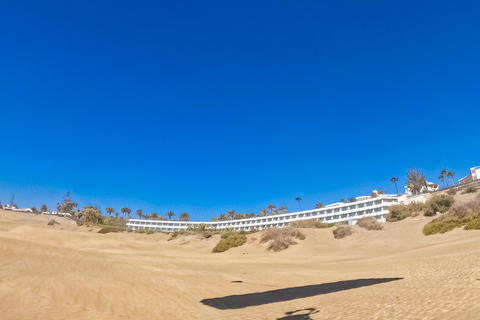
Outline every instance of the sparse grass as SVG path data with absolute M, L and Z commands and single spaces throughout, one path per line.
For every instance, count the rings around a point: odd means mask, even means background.
M 477 191 L 479 189 L 473 186 L 470 186 L 466 188 L 462 193 L 463 194 L 472 193 L 476 193 Z
M 456 195 L 456 193 L 457 193 L 455 189 L 451 189 L 447 191 L 448 196 L 449 195 L 453 195 L 451 196 Z
M 339 239 L 341 239 L 352 234 L 353 232 L 351 227 L 349 226 L 340 226 L 333 230 L 334 238 Z
M 294 228 L 329 228 L 334 226 L 336 224 L 329 223 L 331 224 L 324 223 L 316 219 L 310 219 L 306 220 L 303 220 L 291 222 L 289 225 Z
M 47 225 L 52 226 L 56 224 L 60 224 L 57 222 L 53 219 L 52 219 L 48 221 Z
M 119 227 L 115 227 L 109 226 L 101 229 L 96 233 L 99 233 L 104 234 L 112 232 L 121 232 L 125 230 Z
M 372 217 L 364 217 L 357 220 L 357 225 L 368 230 L 382 230 L 383 228 L 383 226 L 378 222 L 376 218 Z
M 472 230 L 480 227 L 480 195 L 473 200 L 464 204 L 451 207 L 449 211 L 444 215 L 433 220 L 425 225 L 422 232 L 426 235 L 431 235 L 439 233 L 444 233 L 460 227 L 465 226 L 465 230 Z
M 219 253 L 227 251 L 228 249 L 240 246 L 246 243 L 247 239 L 246 234 L 247 233 L 243 232 L 228 231 L 221 234 L 221 239 L 217 245 L 212 249 L 212 253 Z
M 305 235 L 298 230 L 292 227 L 288 226 L 283 228 L 269 228 L 264 230 L 260 242 L 265 243 L 269 242 L 267 246 L 267 250 L 272 250 L 276 252 L 281 251 L 287 249 L 291 245 L 298 244 L 294 239 L 305 240 Z
M 407 205 L 402 204 L 396 205 L 390 207 L 390 211 L 386 218 L 387 222 L 396 222 L 404 219 L 411 216 L 417 216 L 420 212 L 424 211 L 426 207 L 425 204 L 418 202 L 413 202 Z
M 466 224 L 464 229 L 467 230 L 480 230 L 480 214 L 475 215 L 477 216 L 472 217 L 470 221 L 467 223 Z
M 448 211 L 452 206 L 454 204 L 454 200 L 453 196 L 446 194 L 441 194 L 443 195 L 438 195 L 431 197 L 425 204 L 424 216 L 434 216 L 438 213 L 436 212 L 444 213 Z

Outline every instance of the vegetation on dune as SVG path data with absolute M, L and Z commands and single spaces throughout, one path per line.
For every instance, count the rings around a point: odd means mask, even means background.
M 419 214 L 425 210 L 425 204 L 417 202 L 413 202 L 407 205 L 402 204 L 394 205 L 390 207 L 390 211 L 386 218 L 387 222 L 396 222 L 404 219 L 411 216 L 415 216 Z
M 231 231 L 226 231 L 221 234 L 221 238 L 218 244 L 212 249 L 212 253 L 219 253 L 224 252 L 230 249 L 231 248 L 238 247 L 246 243 L 247 239 L 246 234 L 246 232 L 239 231 L 241 232 Z
M 57 222 L 53 219 L 52 219 L 48 221 L 47 225 L 52 226 L 56 224 L 60 224 Z
M 122 232 L 124 229 L 120 227 L 112 226 L 108 226 L 99 230 L 98 233 L 104 234 L 112 232 L 119 233 L 117 232 Z
M 373 217 L 364 217 L 357 220 L 357 225 L 368 230 L 382 230 L 383 228 L 382 224 L 381 224 Z
M 296 239 L 301 240 L 305 240 L 305 235 L 298 230 L 292 227 L 286 227 L 284 228 L 268 228 L 264 230 L 261 239 L 260 243 L 268 243 L 267 250 L 272 250 L 276 252 L 281 251 L 287 249 L 291 245 L 297 244 Z
M 394 222 L 399 221 L 411 216 L 416 216 L 423 212 L 424 216 L 433 216 L 437 214 L 437 212 L 444 213 L 450 209 L 454 202 L 453 196 L 446 194 L 432 196 L 425 204 L 418 202 L 413 202 L 407 205 L 402 204 L 396 205 L 390 207 L 390 211 L 386 218 L 387 222 Z
M 424 215 L 427 216 L 433 216 L 437 214 L 437 212 L 444 213 L 448 211 L 454 203 L 454 199 L 453 196 L 447 194 L 443 194 L 441 195 L 437 195 L 430 198 L 425 204 Z
M 351 227 L 349 226 L 339 226 L 333 230 L 334 238 L 337 239 L 341 239 L 354 233 Z
M 331 223 L 327 224 L 320 221 L 316 219 L 306 219 L 308 220 L 304 220 L 294 221 L 288 224 L 294 228 L 329 228 L 335 226 L 335 224 Z
M 466 188 L 462 193 L 463 194 L 472 193 L 476 193 L 478 189 L 473 186 L 470 186 Z
M 451 207 L 446 214 L 439 217 L 431 221 L 424 226 L 423 231 L 424 235 L 430 235 L 447 232 L 460 227 L 465 226 L 466 230 L 480 229 L 480 194 L 475 199 L 467 203 Z

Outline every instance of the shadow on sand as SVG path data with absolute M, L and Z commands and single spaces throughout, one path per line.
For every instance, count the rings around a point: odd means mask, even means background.
M 309 315 L 314 314 L 320 312 L 314 308 L 305 308 L 307 309 L 303 309 L 287 312 L 285 317 L 279 318 L 276 320 L 311 320 L 313 319 Z
M 201 301 L 204 305 L 216 308 L 221 310 L 236 309 L 272 303 L 276 302 L 280 302 L 320 295 L 374 285 L 404 279 L 402 278 L 371 278 L 369 279 L 360 279 L 334 282 L 329 283 L 288 288 L 256 293 L 252 293 L 240 295 L 233 295 L 219 298 L 205 299 Z

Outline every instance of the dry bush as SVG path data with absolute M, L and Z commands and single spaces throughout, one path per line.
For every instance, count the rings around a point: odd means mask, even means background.
M 383 228 L 383 226 L 378 222 L 376 218 L 372 217 L 364 217 L 357 220 L 357 225 L 368 230 L 382 230 Z
M 473 186 L 469 186 L 469 187 L 465 189 L 462 193 L 462 194 L 473 193 L 477 192 L 478 189 L 477 188 Z
M 60 224 L 57 222 L 53 219 L 52 219 L 48 221 L 47 225 L 52 226 L 56 224 Z
M 433 216 L 437 214 L 437 212 L 444 213 L 448 211 L 452 206 L 453 205 L 455 200 L 454 200 L 453 196 L 446 194 L 441 194 L 443 195 L 438 195 L 431 197 L 425 204 L 424 216 Z
M 212 253 L 218 253 L 227 251 L 228 249 L 240 246 L 246 243 L 247 239 L 246 234 L 247 233 L 243 232 L 228 231 L 221 234 L 221 239 L 217 245 L 212 249 Z
M 403 204 L 398 204 L 400 205 L 394 205 L 390 207 L 390 209 L 389 213 L 385 219 L 389 222 L 394 222 L 399 221 L 411 216 L 412 215 L 412 211 L 407 206 Z
M 461 217 L 469 216 L 474 215 L 480 212 L 480 195 L 477 195 L 473 200 L 463 204 L 455 205 L 449 210 L 448 214 L 452 214 Z
M 339 239 L 341 239 L 352 234 L 353 232 L 351 227 L 349 226 L 340 226 L 333 230 L 334 238 Z
M 417 216 L 426 209 L 426 205 L 422 203 L 418 202 L 413 202 L 407 205 L 402 204 L 394 205 L 390 207 L 390 211 L 386 218 L 387 222 L 396 222 L 404 219 L 411 216 Z
M 324 223 L 316 219 L 310 219 L 306 220 L 301 220 L 292 222 L 288 225 L 294 228 L 327 228 L 335 226 L 333 225 L 335 224 L 330 224 Z
M 270 242 L 267 246 L 267 250 L 272 250 L 276 252 L 287 249 L 291 245 L 298 244 L 294 239 L 305 240 L 305 235 L 300 232 L 292 227 L 288 226 L 283 228 L 271 228 L 265 229 L 262 235 L 260 242 L 265 243 Z
M 480 224 L 480 213 L 480 194 L 475 199 L 464 204 L 454 206 L 444 215 L 431 221 L 424 226 L 423 231 L 424 235 L 430 235 L 440 233 L 444 233 L 459 227 L 465 226 L 465 229 L 470 230 L 476 229 Z
M 447 195 L 448 194 L 453 196 L 454 195 L 456 195 L 457 191 L 453 189 L 451 189 L 447 191 Z
M 112 232 L 122 232 L 123 230 L 122 228 L 109 226 L 107 227 L 105 227 L 99 230 L 97 233 L 104 234 Z

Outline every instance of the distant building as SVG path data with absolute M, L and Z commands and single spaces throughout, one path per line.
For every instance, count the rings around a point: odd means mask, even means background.
M 439 188 L 438 184 L 426 181 L 426 186 L 423 186 L 420 191 L 419 194 L 428 193 L 433 192 L 439 190 Z M 413 195 L 413 193 L 409 187 L 407 186 L 405 186 L 405 194 L 407 197 Z
M 278 228 L 286 227 L 292 222 L 313 219 L 326 223 L 348 222 L 349 225 L 355 224 L 357 220 L 363 217 L 372 217 L 384 223 L 385 219 L 389 212 L 391 206 L 398 204 L 397 195 L 381 194 L 373 198 L 371 196 L 357 197 L 355 202 L 342 202 L 336 203 L 320 208 L 304 211 L 270 216 L 266 216 L 237 220 L 202 222 L 190 222 L 167 220 L 163 221 L 155 220 L 147 220 L 129 219 L 127 226 L 134 230 L 153 230 L 167 232 L 186 230 L 190 227 L 197 226 L 201 224 L 205 224 L 209 227 L 217 230 L 232 229 L 239 231 L 261 230 L 269 227 Z
M 461 184 L 465 184 L 476 180 L 480 178 L 480 166 L 477 166 L 470 169 L 470 174 L 467 176 L 461 179 L 459 179 L 459 183 Z

